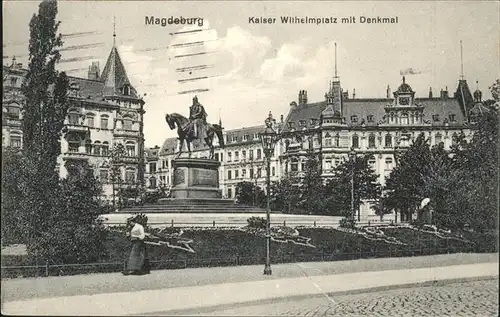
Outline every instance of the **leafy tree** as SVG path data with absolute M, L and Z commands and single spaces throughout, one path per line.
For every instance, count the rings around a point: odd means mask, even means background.
M 117 192 L 121 187 L 123 183 L 122 171 L 121 169 L 123 165 L 122 159 L 126 154 L 126 150 L 123 143 L 114 143 L 110 152 L 110 179 L 112 186 L 112 193 L 113 199 L 112 197 L 113 206 L 115 207 L 122 205 L 121 198 L 117 203 Z
M 105 252 L 103 241 L 105 240 L 105 229 L 97 217 L 105 211 L 101 200 L 102 190 L 100 183 L 96 178 L 92 169 L 86 161 L 75 160 L 66 162 L 66 168 L 69 176 L 61 180 L 59 188 L 58 203 L 53 214 L 47 216 L 53 226 L 42 233 L 43 239 L 40 240 L 40 248 L 42 257 L 57 263 L 87 263 L 98 260 Z
M 326 188 L 328 208 L 328 214 L 341 215 L 351 219 L 356 217 L 352 213 L 352 206 L 355 210 L 359 210 L 361 204 L 363 204 L 363 200 L 371 200 L 379 198 L 381 194 L 381 187 L 378 181 L 378 176 L 370 166 L 369 161 L 372 157 L 371 155 L 366 155 L 362 156 L 357 156 L 355 160 L 350 159 L 337 166 L 334 171 L 334 175 L 327 183 Z M 352 189 L 354 189 L 354 195 L 352 195 Z
M 22 197 L 23 197 L 19 181 L 22 176 L 21 154 L 18 149 L 9 147 L 2 150 L 2 198 L 1 202 L 2 224 L 1 228 L 2 236 L 2 243 L 6 244 L 17 243 L 26 243 L 26 220 L 22 212 Z
M 325 207 L 325 199 L 324 182 L 322 176 L 321 162 L 320 161 L 317 154 L 310 152 L 307 155 L 302 178 L 300 182 L 299 193 L 298 207 L 310 214 L 323 214 L 326 212 Z
M 297 202 L 299 193 L 298 181 L 295 177 L 287 176 L 281 180 L 276 182 L 271 183 L 271 188 L 270 192 L 271 198 L 271 209 L 281 211 L 285 213 L 297 213 L 296 206 Z
M 253 205 L 255 204 L 255 197 L 265 197 L 264 191 L 258 186 L 257 186 L 252 182 L 239 182 L 236 187 L 236 196 L 238 204 Z M 260 207 L 264 207 L 267 203 L 266 199 L 261 199 L 258 205 Z
M 20 180 L 20 187 L 23 195 L 22 206 L 22 214 L 29 218 L 29 229 L 28 252 L 36 257 L 39 252 L 46 253 L 41 247 L 51 245 L 44 234 L 55 224 L 48 221 L 57 206 L 59 178 L 56 169 L 57 157 L 60 153 L 60 140 L 68 107 L 67 99 L 68 79 L 64 72 L 60 73 L 55 70 L 55 65 L 60 59 L 58 48 L 62 46 L 61 34 L 56 34 L 60 23 L 56 22 L 57 8 L 57 2 L 53 0 L 47 0 L 40 3 L 38 14 L 33 15 L 30 24 L 29 61 L 27 73 L 21 89 L 25 99 L 23 107 L 23 145 L 22 176 Z

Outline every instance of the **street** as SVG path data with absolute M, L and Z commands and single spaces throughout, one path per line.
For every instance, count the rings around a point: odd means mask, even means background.
M 335 296 L 322 295 L 296 300 L 289 299 L 276 301 L 272 303 L 217 310 L 208 312 L 200 312 L 200 315 L 263 316 L 368 316 L 498 316 L 498 279 L 456 283 L 438 283 L 432 286 L 405 288 L 374 292 Z

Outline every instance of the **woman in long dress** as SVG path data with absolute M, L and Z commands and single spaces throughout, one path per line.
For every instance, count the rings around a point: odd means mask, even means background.
M 129 220 L 130 224 L 132 227 L 130 231 L 130 236 L 132 244 L 132 248 L 125 269 L 122 273 L 125 275 L 140 275 L 149 274 L 150 272 L 149 262 L 147 256 L 147 252 L 144 240 L 146 235 L 145 236 L 144 226 L 147 222 L 147 217 L 143 215 L 139 215 Z

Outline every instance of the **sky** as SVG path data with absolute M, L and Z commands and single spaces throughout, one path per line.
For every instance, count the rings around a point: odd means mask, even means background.
M 226 130 L 263 124 L 270 110 L 277 119 L 288 114 L 290 101 L 296 101 L 299 90 L 307 90 L 309 102 L 323 101 L 335 68 L 335 43 L 337 43 L 337 68 L 342 87 L 351 94 L 356 89 L 356 98 L 384 98 L 388 84 L 393 92 L 401 83 L 401 71 L 412 68 L 416 74 L 406 75 L 406 82 L 411 85 L 417 97 L 426 97 L 431 86 L 435 95 L 447 86 L 451 94 L 455 91 L 461 72 L 461 56 L 460 41 L 463 41 L 463 73 L 473 91 L 477 80 L 485 98 L 491 97 L 488 88 L 500 75 L 499 3 L 495 1 L 417 1 L 411 2 L 389 1 L 307 1 L 220 2 L 214 1 L 59 1 L 57 18 L 61 22 L 59 30 L 64 36 L 61 62 L 57 67 L 70 75 L 86 77 L 88 68 L 92 61 L 99 61 L 102 70 L 113 44 L 113 28 L 116 33 L 115 42 L 132 84 L 145 100 L 144 132 L 147 146 L 161 145 L 165 139 L 176 135 L 164 121 L 165 114 L 175 112 L 187 116 L 193 95 L 178 92 L 194 89 L 209 89 L 196 94 L 208 113 L 208 121 L 214 123 L 221 119 Z M 14 54 L 18 62 L 27 63 L 30 18 L 38 9 L 39 1 L 3 1 L 3 64 L 9 64 Z M 145 18 L 153 16 L 159 18 L 192 17 L 203 18 L 203 25 L 146 25 Z M 283 16 L 337 18 L 337 24 L 282 24 L 279 18 Z M 359 23 L 361 17 L 398 17 L 398 24 L 375 24 Z M 274 24 L 249 23 L 251 17 L 277 18 Z M 179 73 L 178 68 L 207 65 L 207 69 Z M 356 17 L 356 23 L 341 23 L 341 17 Z M 203 31 L 178 34 L 173 33 L 199 29 Z M 187 46 L 178 45 L 195 42 L 203 44 Z M 201 55 L 178 57 L 196 53 L 206 53 Z M 181 81 L 201 77 L 208 79 Z

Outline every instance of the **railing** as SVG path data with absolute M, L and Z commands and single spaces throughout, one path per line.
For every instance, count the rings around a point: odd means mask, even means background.
M 390 247 L 388 250 L 380 251 L 375 250 L 344 253 L 329 253 L 321 252 L 310 254 L 283 254 L 271 256 L 271 264 L 277 264 L 303 262 L 336 261 L 340 261 L 375 258 L 387 258 L 420 256 L 455 253 L 459 252 L 464 253 L 471 253 L 475 251 L 473 246 L 458 248 L 448 246 L 445 248 L 411 248 L 405 249 Z M 125 262 L 104 262 L 102 263 L 74 264 L 66 264 L 52 265 L 48 263 L 44 265 L 22 266 L 1 266 L 2 278 L 57 276 L 96 273 L 104 273 L 119 272 L 123 270 L 125 266 Z M 256 256 L 246 257 L 236 255 L 228 257 L 208 258 L 196 257 L 174 260 L 150 259 L 151 270 L 193 268 L 231 266 L 265 264 L 265 257 Z

